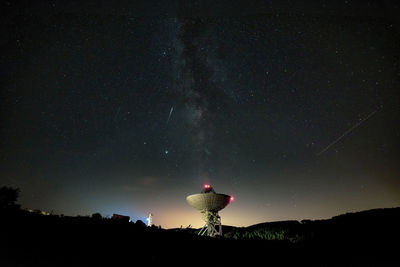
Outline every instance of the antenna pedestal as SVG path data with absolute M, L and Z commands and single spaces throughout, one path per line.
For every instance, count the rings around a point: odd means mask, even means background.
M 202 211 L 203 217 L 203 219 L 206 223 L 200 231 L 199 231 L 198 235 L 214 237 L 218 236 L 222 236 L 222 228 L 221 219 L 217 212 L 215 211 L 210 211 L 204 210 L 206 211 Z

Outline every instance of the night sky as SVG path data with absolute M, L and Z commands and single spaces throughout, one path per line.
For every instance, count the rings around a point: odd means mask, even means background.
M 203 183 L 211 183 L 216 191 L 235 196 L 235 201 L 220 213 L 224 224 L 243 226 L 267 221 L 327 218 L 343 213 L 368 209 L 400 206 L 400 27 L 397 1 L 271 1 L 266 4 L 248 1 L 233 5 L 184 1 L 171 4 L 152 2 L 111 6 L 109 1 L 83 5 L 56 1 L 38 4 L 34 1 L 2 2 L 0 49 L 0 184 L 21 188 L 19 201 L 23 208 L 38 209 L 65 215 L 88 215 L 99 211 L 103 216 L 119 213 L 143 220 L 150 211 L 154 214 L 154 223 L 163 227 L 202 226 L 201 215 L 186 203 L 186 195 L 200 192 Z

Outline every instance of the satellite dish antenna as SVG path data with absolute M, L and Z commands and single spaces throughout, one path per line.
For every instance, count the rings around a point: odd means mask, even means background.
M 206 223 L 203 228 L 199 231 L 198 235 L 204 235 L 213 237 L 218 236 L 222 236 L 222 228 L 221 219 L 217 212 L 227 207 L 226 206 L 234 200 L 232 196 L 216 193 L 213 188 L 209 184 L 205 184 L 200 194 L 195 194 L 187 196 L 186 201 L 193 207 L 201 212 L 203 216 L 203 219 Z

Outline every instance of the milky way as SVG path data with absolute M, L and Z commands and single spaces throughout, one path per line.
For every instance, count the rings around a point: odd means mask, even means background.
M 207 28 L 202 19 L 178 19 L 176 26 L 178 30 L 175 37 L 177 38 L 175 50 L 178 51 L 176 61 L 178 71 L 177 75 L 180 79 L 176 89 L 182 94 L 182 99 L 185 106 L 186 117 L 192 128 L 191 130 L 195 147 L 195 152 L 198 157 L 198 172 L 199 178 L 205 181 L 209 180 L 213 174 L 213 167 L 212 158 L 213 156 L 214 142 L 213 138 L 215 125 L 215 118 L 219 111 L 215 107 L 217 102 L 223 103 L 220 98 L 224 97 L 223 92 L 212 80 L 214 67 L 210 60 L 210 49 L 218 49 L 218 44 L 214 47 L 210 47 L 210 40 L 216 37 L 207 33 Z

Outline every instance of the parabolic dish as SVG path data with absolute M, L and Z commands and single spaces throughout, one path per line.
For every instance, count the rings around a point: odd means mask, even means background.
M 227 206 L 230 202 L 231 197 L 227 195 L 223 194 L 211 193 L 199 193 L 201 194 L 197 194 L 189 195 L 186 199 L 189 204 L 196 209 L 202 211 L 217 211 L 221 210 Z

